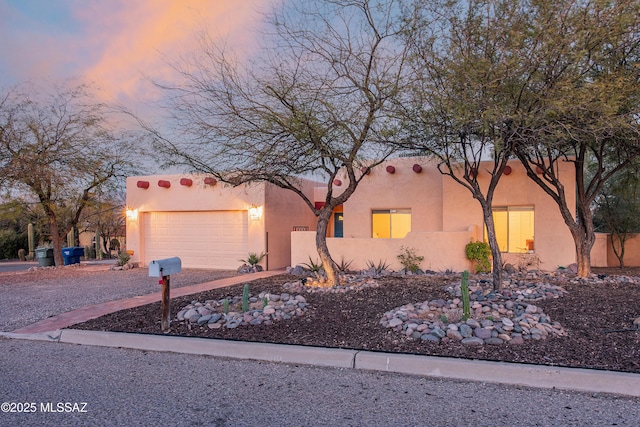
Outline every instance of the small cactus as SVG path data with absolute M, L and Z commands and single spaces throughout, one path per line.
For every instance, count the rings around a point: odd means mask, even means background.
M 228 314 L 229 312 L 229 303 L 228 299 L 225 298 L 223 301 L 223 310 L 224 314 Z
M 466 269 L 462 274 L 461 290 L 461 294 L 463 306 L 463 320 L 465 321 L 470 318 L 470 309 L 469 290 L 468 281 L 469 277 L 469 273 Z
M 242 304 L 242 311 L 243 313 L 248 311 L 249 309 L 249 284 L 245 284 L 243 289 Z

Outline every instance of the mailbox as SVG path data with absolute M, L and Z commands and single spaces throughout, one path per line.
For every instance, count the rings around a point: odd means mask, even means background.
M 176 273 L 181 272 L 181 259 L 178 257 L 166 258 L 168 259 L 153 260 L 149 265 L 149 277 L 159 277 L 168 276 Z

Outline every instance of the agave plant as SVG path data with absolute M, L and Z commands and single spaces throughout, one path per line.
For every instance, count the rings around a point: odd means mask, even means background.
M 314 261 L 310 256 L 309 258 L 309 263 L 302 263 L 302 265 L 312 272 L 317 273 L 319 273 L 322 269 L 322 263 L 319 261 Z
M 245 259 L 240 259 L 239 261 L 245 264 L 247 264 L 253 267 L 254 266 L 261 262 L 262 260 L 267 254 L 263 252 L 259 255 L 258 254 L 254 252 L 250 252 L 247 258 Z
M 380 260 L 377 263 L 372 260 L 368 260 L 367 263 L 367 268 L 370 269 L 374 269 L 377 274 L 381 274 L 383 271 L 388 269 L 390 265 L 386 261 Z

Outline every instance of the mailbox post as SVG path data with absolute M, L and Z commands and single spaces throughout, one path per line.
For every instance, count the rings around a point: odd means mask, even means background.
M 170 321 L 170 275 L 181 271 L 181 261 L 179 257 L 175 257 L 164 259 L 151 261 L 149 265 L 149 277 L 162 277 L 159 282 L 162 286 L 161 313 L 161 323 L 162 331 L 166 333 L 169 329 Z

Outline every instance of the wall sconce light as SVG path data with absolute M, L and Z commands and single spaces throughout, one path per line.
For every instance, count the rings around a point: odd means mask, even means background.
M 134 209 L 128 208 L 126 210 L 126 216 L 127 220 L 133 221 L 137 220 L 138 216 L 138 209 Z
M 253 220 L 259 220 L 262 216 L 262 212 L 263 210 L 261 206 L 260 207 L 253 205 L 248 209 L 249 217 Z

